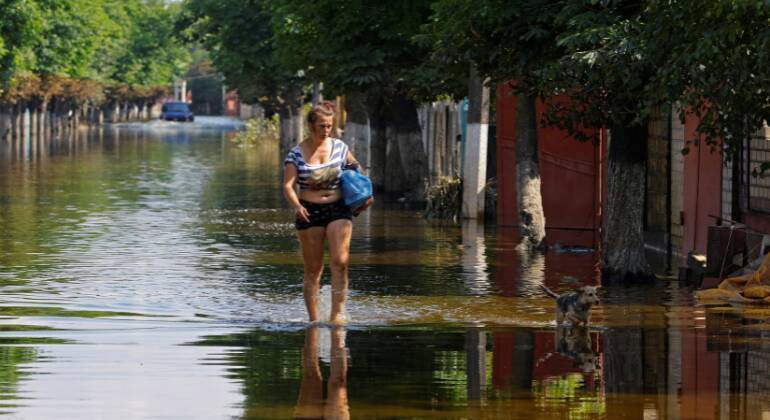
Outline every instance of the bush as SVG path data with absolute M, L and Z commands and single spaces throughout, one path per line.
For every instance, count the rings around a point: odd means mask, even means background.
M 268 142 L 277 141 L 279 134 L 279 122 L 278 115 L 276 114 L 271 118 L 256 118 L 250 119 L 245 121 L 246 129 L 233 137 L 231 141 L 238 144 L 245 145 L 250 145 Z
M 450 219 L 456 222 L 461 217 L 462 196 L 463 190 L 462 179 L 451 177 L 442 177 L 437 184 L 426 189 L 426 203 L 425 218 Z

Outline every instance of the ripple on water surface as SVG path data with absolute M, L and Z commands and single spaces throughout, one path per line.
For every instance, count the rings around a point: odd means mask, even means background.
M 693 418 L 728 413 L 755 419 L 770 411 L 768 312 L 762 309 L 728 305 L 703 307 L 694 302 L 689 288 L 668 282 L 653 287 L 609 288 L 600 292 L 604 304 L 594 309 L 591 328 L 555 329 L 554 301 L 541 293 L 540 283 L 559 292 L 595 282 L 597 254 L 517 253 L 510 231 L 466 223 L 462 227 L 424 220 L 418 212 L 379 205 L 354 220 L 350 268 L 349 324 L 346 328 L 308 327 L 301 289 L 303 268 L 291 216 L 282 206 L 279 187 L 280 165 L 276 147 L 233 145 L 228 140 L 228 121 L 202 119 L 193 125 L 158 123 L 103 127 L 39 156 L 8 148 L 0 150 L 0 245 L 0 411 L 25 418 L 144 418 L 290 417 L 304 413 L 358 417 L 515 418 Z M 330 289 L 324 286 L 321 305 L 328 313 Z

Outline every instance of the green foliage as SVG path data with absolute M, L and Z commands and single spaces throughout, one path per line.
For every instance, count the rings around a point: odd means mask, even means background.
M 415 38 L 427 22 L 431 12 L 431 1 L 398 0 L 380 3 L 360 0 L 319 1 L 309 2 L 302 0 L 280 0 L 272 3 L 272 19 L 276 40 L 277 56 L 286 67 L 295 71 L 305 71 L 309 79 L 323 82 L 326 89 L 339 93 L 362 92 L 377 95 L 407 95 L 429 99 L 445 93 L 454 93 L 465 86 L 452 79 L 453 73 L 437 67 L 436 63 L 425 59 L 429 56 L 429 46 L 415 42 Z
M 416 38 L 420 43 L 431 46 L 432 59 L 446 64 L 451 69 L 467 74 L 469 62 L 474 62 L 481 74 L 498 83 L 518 79 L 520 89 L 527 85 L 538 65 L 554 59 L 559 50 L 555 44 L 555 16 L 560 6 L 551 0 L 525 0 L 513 2 L 502 0 L 443 0 L 432 3 L 433 13 L 428 24 L 423 27 L 423 33 Z
M 691 0 L 673 2 L 650 2 L 646 10 L 648 25 L 643 37 L 655 62 L 661 64 L 657 69 L 656 80 L 652 88 L 666 92 L 668 97 L 678 100 L 682 105 L 682 118 L 685 111 L 692 111 L 700 117 L 698 131 L 704 134 L 711 147 L 725 147 L 729 159 L 742 141 L 754 135 L 764 121 L 770 121 L 770 48 L 770 2 L 740 1 L 699 2 Z M 723 145 L 718 144 L 720 139 L 726 140 Z
M 419 57 L 414 53 L 410 38 L 417 30 L 429 11 L 429 1 L 401 1 L 382 3 L 353 0 L 308 2 L 303 0 L 284 0 L 275 2 L 273 19 L 280 59 L 290 68 L 298 71 L 306 68 L 310 79 L 322 81 L 332 87 L 342 89 L 350 87 L 360 90 L 367 90 L 379 85 L 397 83 L 402 70 L 416 64 Z
M 151 86 L 169 84 L 177 77 L 183 75 L 189 62 L 189 54 L 186 48 L 177 40 L 174 24 L 177 12 L 166 6 L 162 0 L 134 0 L 125 4 L 127 14 L 133 24 L 128 32 L 129 37 L 126 50 L 117 58 L 113 80 L 133 85 Z
M 0 93 L 6 88 L 15 74 L 24 68 L 25 53 L 34 40 L 34 35 L 39 29 L 40 22 L 37 7 L 33 2 L 22 0 L 0 0 Z
M 190 55 L 175 36 L 173 24 L 177 10 L 159 0 L 3 0 L 0 4 L 0 93 L 7 99 L 41 96 L 51 97 L 58 93 L 56 86 L 67 80 L 65 91 L 69 91 L 72 99 L 93 93 L 89 99 L 99 100 L 102 91 L 94 88 L 94 81 L 108 85 L 123 84 L 140 97 L 154 96 L 147 93 L 159 86 L 170 85 L 174 78 L 183 75 Z M 27 83 L 35 78 L 39 77 L 39 84 Z M 44 93 L 34 89 L 54 89 Z
M 242 101 L 246 103 L 259 103 L 268 109 L 273 110 L 282 103 L 288 85 L 302 81 L 295 71 L 288 71 L 276 58 L 269 6 L 268 2 L 256 0 L 225 0 L 216 2 L 205 0 L 186 0 L 183 5 L 183 11 L 176 24 L 177 28 L 184 33 L 188 40 L 195 41 L 207 48 L 213 62 L 225 78 L 225 83 L 228 88 L 237 90 Z
M 246 121 L 246 130 L 239 133 L 231 139 L 232 142 L 241 145 L 250 145 L 273 142 L 274 143 L 278 140 L 280 123 L 278 115 L 274 114 L 271 118 L 260 118 L 250 119 Z
M 31 70 L 38 74 L 51 74 L 81 78 L 91 75 L 90 66 L 97 46 L 104 35 L 102 31 L 108 19 L 100 2 L 96 1 L 77 0 L 44 1 L 38 0 L 40 28 L 36 33 L 35 42 L 31 50 L 33 59 Z
M 650 88 L 656 65 L 651 59 L 641 36 L 646 27 L 640 3 L 624 1 L 580 1 L 572 0 L 561 2 L 560 12 L 555 16 L 554 26 L 558 29 L 556 44 L 563 50 L 558 59 L 544 65 L 539 71 L 538 90 L 542 95 L 569 94 L 570 101 L 554 101 L 546 118 L 551 123 L 569 130 L 572 135 L 584 140 L 588 139 L 580 127 L 596 128 L 617 125 L 643 125 L 652 110 L 664 102 L 655 90 Z

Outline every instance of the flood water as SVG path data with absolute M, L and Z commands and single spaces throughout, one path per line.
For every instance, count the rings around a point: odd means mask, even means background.
M 244 146 L 229 141 L 234 128 L 217 119 L 199 118 L 195 124 L 161 123 L 133 124 L 81 131 L 77 137 L 51 145 L 1 145 L 0 168 L 0 412 L 12 418 L 380 418 L 517 418 L 770 419 L 770 311 L 754 307 L 702 307 L 692 298 L 692 289 L 670 281 L 651 287 L 603 289 L 590 329 L 555 330 L 552 300 L 542 295 L 540 283 L 559 291 L 597 282 L 595 253 L 523 255 L 514 250 L 514 231 L 470 223 L 460 226 L 424 221 L 419 212 L 381 203 L 355 220 L 350 272 L 349 324 L 346 328 L 308 327 L 301 292 L 302 265 L 290 213 L 282 207 L 279 185 L 280 158 L 275 144 Z

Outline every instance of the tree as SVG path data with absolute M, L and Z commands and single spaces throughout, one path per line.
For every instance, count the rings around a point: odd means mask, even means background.
M 183 5 L 183 12 L 176 26 L 185 32 L 187 39 L 195 41 L 207 48 L 216 67 L 224 76 L 226 87 L 237 90 L 241 99 L 247 103 L 259 103 L 269 112 L 278 112 L 281 118 L 281 153 L 288 152 L 288 148 L 302 139 L 302 122 L 300 110 L 304 97 L 303 87 L 304 81 L 300 69 L 291 71 L 278 60 L 271 20 L 271 10 L 268 2 L 257 0 L 228 0 L 215 2 L 204 0 L 187 0 Z
M 18 71 L 24 68 L 26 58 L 24 53 L 33 41 L 40 24 L 38 9 L 34 3 L 22 0 L 0 0 L 0 94 L 7 89 L 9 84 Z
M 600 130 L 609 127 L 611 134 L 608 157 L 608 192 L 605 216 L 602 249 L 602 278 L 607 283 L 653 280 L 654 276 L 645 256 L 643 229 L 643 216 L 646 166 L 647 122 L 650 112 L 661 104 L 661 98 L 649 88 L 656 70 L 641 35 L 645 27 L 642 3 L 623 1 L 566 0 L 559 3 L 554 25 L 559 28 L 555 43 L 564 50 L 561 56 L 540 70 L 538 89 L 545 95 L 568 94 L 570 102 L 553 102 L 547 114 L 548 122 L 566 129 L 575 136 L 584 140 L 591 140 L 582 130 L 586 128 Z
M 84 78 L 92 75 L 90 66 L 103 35 L 102 30 L 108 18 L 104 12 L 102 1 L 68 0 L 56 1 L 38 0 L 40 27 L 33 45 L 31 49 L 32 65 L 30 70 L 38 74 L 50 74 L 78 78 Z
M 770 26 L 770 4 L 763 2 L 729 1 L 705 3 L 686 0 L 668 3 L 651 2 L 646 10 L 649 22 L 643 35 L 654 62 L 662 64 L 650 89 L 658 91 L 680 104 L 682 119 L 687 111 L 699 116 L 698 130 L 712 149 L 721 150 L 727 160 L 736 157 L 744 141 L 752 137 L 765 121 L 770 121 L 770 73 L 767 69 L 770 64 Z M 763 164 L 761 170 L 768 170 L 768 164 Z M 670 34 L 665 31 L 680 28 Z
M 575 101 L 573 108 L 556 110 L 550 114 L 558 124 L 574 127 L 575 122 L 594 127 L 608 126 L 611 130 L 608 172 L 609 192 L 605 226 L 603 275 L 608 279 L 650 278 L 651 274 L 644 259 L 642 221 L 647 118 L 654 110 L 662 106 L 680 105 L 682 120 L 688 111 L 699 117 L 698 130 L 712 149 L 721 150 L 726 159 L 737 157 L 741 146 L 770 116 L 770 94 L 767 88 L 770 76 L 766 69 L 770 63 L 770 31 L 767 24 L 770 17 L 770 5 L 763 2 L 728 1 L 714 2 L 683 1 L 642 3 L 616 0 L 603 2 L 565 1 L 559 20 L 565 27 L 558 40 L 569 52 L 552 67 L 549 77 L 558 81 L 549 87 L 568 91 Z M 766 162 L 761 169 L 770 167 Z
M 278 57 L 288 68 L 305 71 L 309 81 L 324 82 L 324 88 L 334 94 L 345 95 L 347 114 L 345 137 L 358 157 L 367 166 L 371 165 L 371 176 L 375 184 L 388 190 L 408 192 L 422 198 L 424 171 L 424 152 L 421 145 L 416 102 L 426 99 L 434 99 L 447 90 L 432 88 L 438 86 L 448 86 L 446 75 L 425 63 L 429 49 L 414 42 L 414 38 L 426 22 L 430 13 L 430 0 L 410 1 L 403 0 L 380 3 L 357 0 L 325 1 L 281 0 L 273 3 L 273 27 L 275 31 Z M 373 157 L 370 163 L 365 160 L 368 153 Z
M 131 23 L 125 50 L 117 57 L 114 72 L 111 76 L 113 80 L 131 85 L 149 86 L 168 85 L 175 79 L 183 75 L 190 60 L 189 53 L 178 37 L 174 25 L 178 11 L 166 6 L 162 0 L 134 0 L 125 4 L 125 11 Z
M 554 9 L 549 1 L 535 0 L 512 2 L 497 0 L 472 1 L 468 0 L 448 0 L 434 3 L 431 23 L 425 26 L 421 41 L 431 44 L 433 59 L 455 68 L 462 63 L 470 61 L 476 65 L 484 77 L 490 78 L 492 84 L 516 82 L 513 86 L 517 99 L 516 145 L 517 201 L 519 213 L 519 225 L 523 246 L 538 248 L 545 246 L 545 220 L 542 205 L 538 159 L 537 123 L 535 110 L 536 92 L 533 88 L 536 82 L 539 67 L 553 59 L 558 50 L 554 43 Z

